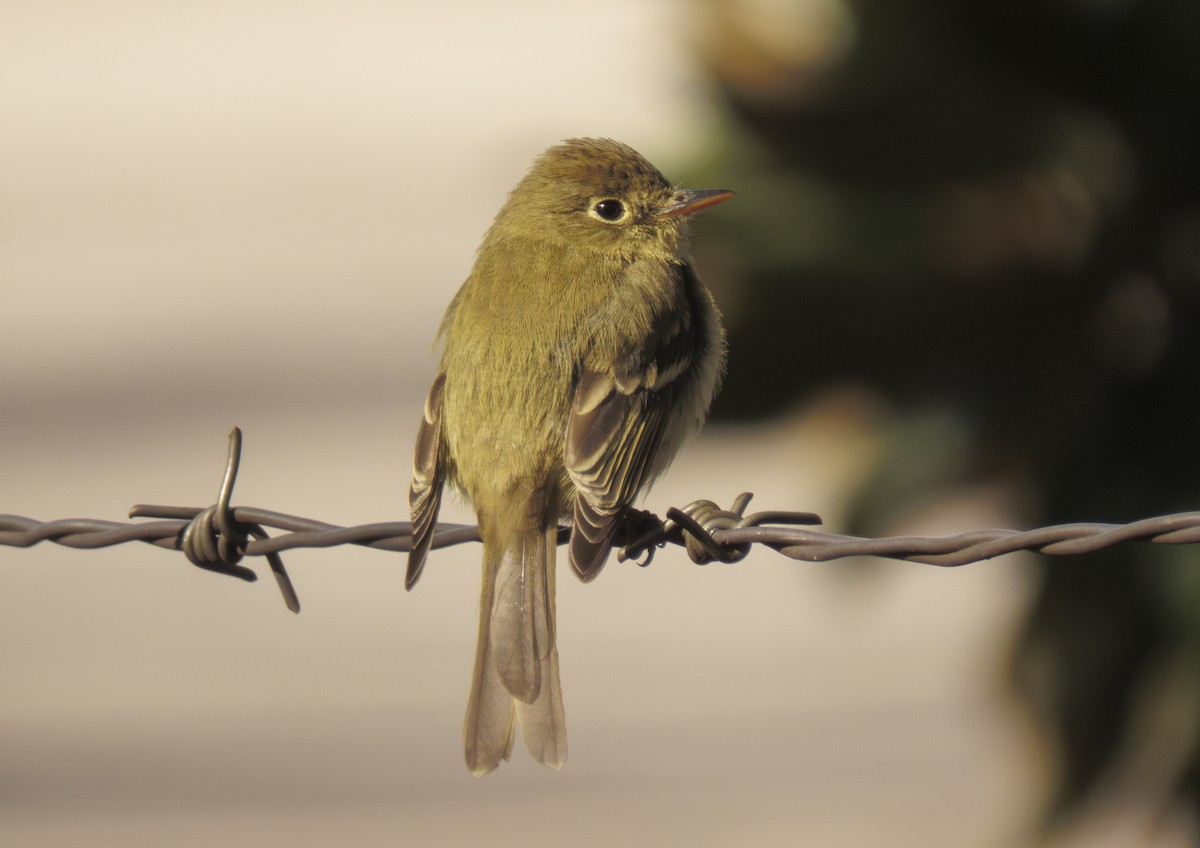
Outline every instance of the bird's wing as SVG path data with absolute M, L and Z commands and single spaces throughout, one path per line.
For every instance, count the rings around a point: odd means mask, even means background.
M 442 371 L 432 385 L 425 405 L 423 418 L 418 431 L 415 449 L 413 477 L 409 496 L 412 527 L 412 545 L 409 556 L 405 585 L 410 590 L 419 577 L 433 541 L 433 532 L 436 525 L 445 475 L 441 426 L 445 375 Z
M 565 465 L 577 491 L 569 551 L 572 567 L 584 582 L 597 576 L 607 557 L 620 517 L 649 479 L 682 383 L 689 379 L 697 349 L 694 316 L 686 305 L 656 318 L 652 332 L 639 349 L 622 352 L 615 362 L 589 364 L 580 369 L 566 430 L 564 452 Z M 678 273 L 689 273 L 682 266 Z

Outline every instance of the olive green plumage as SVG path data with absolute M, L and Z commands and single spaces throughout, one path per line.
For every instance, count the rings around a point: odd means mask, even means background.
M 416 583 L 431 544 L 443 485 L 450 484 L 466 496 L 477 512 L 484 541 L 484 574 L 478 650 L 465 728 L 466 757 L 473 774 L 485 774 L 510 755 L 516 722 L 533 757 L 557 769 L 565 762 L 566 746 L 554 622 L 554 539 L 560 519 L 573 521 L 568 559 L 579 578 L 591 580 L 604 564 L 623 513 L 641 490 L 667 467 L 685 438 L 700 426 L 718 386 L 724 365 L 724 338 L 716 308 L 686 259 L 685 223 L 689 214 L 732 196 L 724 190 L 679 191 L 632 148 L 607 139 L 571 139 L 546 151 L 511 193 L 482 242 L 472 272 L 451 303 L 441 325 L 443 355 L 418 435 L 411 497 L 415 538 L 405 585 Z

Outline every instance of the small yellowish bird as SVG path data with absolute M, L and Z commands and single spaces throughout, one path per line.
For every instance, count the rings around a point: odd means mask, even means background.
M 569 561 L 579 579 L 593 580 L 605 562 L 623 517 L 639 493 L 666 469 L 686 437 L 701 426 L 724 372 L 725 342 L 718 309 L 686 257 L 686 223 L 691 214 L 732 197 L 731 191 L 678 189 L 636 151 L 612 139 L 567 139 L 545 151 L 511 193 L 482 242 L 472 271 L 448 307 L 439 331 L 444 350 L 417 436 L 410 500 L 413 534 L 405 588 L 415 585 L 432 543 L 443 487 L 448 482 L 474 505 L 483 539 L 483 579 L 477 651 L 464 730 L 466 762 L 473 775 L 485 775 L 511 754 L 517 723 L 532 757 L 556 770 L 564 764 L 567 750 L 555 626 L 555 548 L 559 523 L 570 521 Z

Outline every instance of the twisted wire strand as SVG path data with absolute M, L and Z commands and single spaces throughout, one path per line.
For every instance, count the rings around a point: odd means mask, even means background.
M 1071 523 L 1028 530 L 986 529 L 945 536 L 903 536 L 867 538 L 821 532 L 803 526 L 821 523 L 813 513 L 772 511 L 744 514 L 752 495 L 743 492 L 726 511 L 710 500 L 698 500 L 681 509 L 669 509 L 665 521 L 650 513 L 632 509 L 618 541 L 618 559 L 648 566 L 656 550 L 668 544 L 682 545 L 697 565 L 712 562 L 737 563 L 757 544 L 796 560 L 816 563 L 856 556 L 873 556 L 955 568 L 1023 550 L 1062 556 L 1084 554 L 1131 541 L 1178 545 L 1200 543 L 1200 511 L 1152 517 L 1125 524 Z M 241 431 L 236 427 L 230 434 L 229 453 L 217 503 L 205 508 L 135 504 L 129 517 L 153 520 L 126 522 L 79 518 L 44 521 L 18 515 L 0 514 L 0 546 L 27 547 L 47 542 L 78 549 L 95 549 L 136 541 L 181 551 L 194 566 L 250 581 L 258 579 L 255 571 L 240 563 L 246 557 L 265 557 L 288 608 L 298 613 L 300 605 L 279 553 L 296 548 L 324 548 L 349 544 L 402 553 L 411 549 L 412 529 L 410 522 L 386 522 L 346 526 L 254 507 L 232 506 L 230 502 L 239 466 L 242 440 Z M 482 540 L 477 526 L 440 523 L 435 530 L 434 549 Z M 565 542 L 570 528 L 560 528 L 559 543 Z M 265 528 L 283 532 L 271 537 Z

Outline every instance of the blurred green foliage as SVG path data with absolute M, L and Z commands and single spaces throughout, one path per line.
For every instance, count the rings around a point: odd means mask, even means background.
M 849 384 L 870 387 L 897 412 L 887 454 L 853 510 L 857 532 L 882 528 L 913 499 L 966 481 L 1001 480 L 1017 489 L 1029 522 L 1121 521 L 1200 506 L 1200 183 L 1200 3 L 1188 0 L 705 0 L 695 48 L 713 83 L 724 117 L 724 138 L 705 175 L 743 195 L 722 214 L 726 241 L 708 231 L 696 247 L 729 317 L 732 362 L 716 415 L 745 418 L 775 414 L 822 390 Z M 1014 648 L 1010 678 L 1056 754 L 1058 778 L 1048 820 L 1076 812 L 1131 744 L 1146 736 L 1147 700 L 1191 697 L 1200 686 L 1200 557 L 1194 550 L 1124 546 L 1097 556 L 1041 564 L 1040 588 Z M 1163 807 L 1184 803 L 1200 815 L 1200 710 L 1150 730 L 1173 755 L 1162 762 Z

